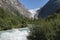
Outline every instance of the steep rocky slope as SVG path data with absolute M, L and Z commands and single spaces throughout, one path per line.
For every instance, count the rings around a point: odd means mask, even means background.
M 51 0 L 49 1 L 48 2 L 48 3 L 42 7 L 42 8 L 39 12 L 38 18 L 45 18 L 49 16 L 50 15 L 54 14 L 55 11 L 56 13 L 56 9 L 57 11 L 60 7 L 60 0 Z
M 0 0 L 0 7 L 4 7 L 2 8 L 7 9 L 13 12 L 14 16 L 16 12 L 17 11 L 18 11 L 20 16 L 24 16 L 30 18 L 31 13 L 21 4 L 18 0 Z
M 31 13 L 28 11 L 27 10 L 22 4 L 17 1 L 19 0 L 0 0 L 0 30 L 5 30 L 14 28 L 27 27 L 27 23 L 28 25 L 27 20 L 29 20 L 27 18 L 31 18 L 30 17 Z M 26 20 L 25 17 L 27 17 Z

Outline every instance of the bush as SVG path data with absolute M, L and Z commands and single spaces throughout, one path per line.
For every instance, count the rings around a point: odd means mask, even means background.
M 30 28 L 30 32 L 31 31 L 29 36 L 28 37 L 27 36 L 28 40 L 60 40 L 60 12 L 56 12 L 54 15 L 50 15 L 49 17 L 42 19 L 36 20 L 34 21 L 34 25 Z

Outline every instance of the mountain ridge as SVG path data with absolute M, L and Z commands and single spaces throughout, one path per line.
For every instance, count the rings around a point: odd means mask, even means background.
M 39 20 L 41 18 L 45 18 L 49 16 L 50 15 L 55 14 L 53 13 L 60 9 L 60 0 L 49 0 L 39 11 L 38 16 Z
M 30 18 L 31 13 L 21 4 L 18 0 L 0 0 L 0 7 L 4 7 L 2 8 L 7 9 L 14 11 L 14 12 L 17 11 L 18 11 L 19 15 L 23 15 L 21 16 Z

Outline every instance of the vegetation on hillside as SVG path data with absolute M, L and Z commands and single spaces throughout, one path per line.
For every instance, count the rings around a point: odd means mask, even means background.
M 15 28 L 27 27 L 27 22 L 28 24 L 27 19 L 26 17 L 26 19 L 19 16 L 19 14 L 16 10 L 16 13 L 13 14 L 13 12 L 7 9 L 2 9 L 4 8 L 0 7 L 0 30 L 5 30 Z
M 31 27 L 30 26 L 30 31 L 31 31 L 29 36 L 28 37 L 29 40 L 60 40 L 60 10 L 57 10 L 56 14 L 55 12 L 54 15 L 50 15 L 49 17 L 43 19 L 35 20 L 34 19 L 35 24 Z

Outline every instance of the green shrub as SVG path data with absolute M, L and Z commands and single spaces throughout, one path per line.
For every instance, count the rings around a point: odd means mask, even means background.
M 43 19 L 35 20 L 34 22 L 34 26 L 31 27 L 30 30 L 31 31 L 29 37 L 28 35 L 28 40 L 60 40 L 60 12 L 56 12 L 54 15 L 50 15 L 49 17 Z

